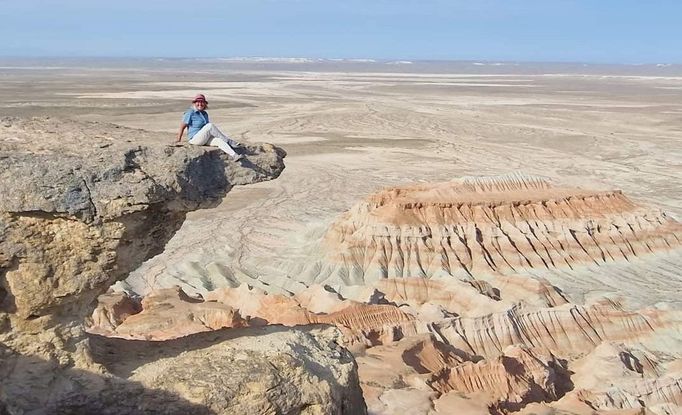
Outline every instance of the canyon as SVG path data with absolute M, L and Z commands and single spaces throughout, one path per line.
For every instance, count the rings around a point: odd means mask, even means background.
M 611 263 L 636 261 L 641 257 L 674 264 L 670 272 L 680 272 L 682 225 L 657 209 L 638 204 L 619 191 L 600 192 L 556 186 L 539 178 L 516 174 L 496 177 L 470 177 L 447 182 L 386 189 L 368 197 L 340 216 L 318 242 L 324 258 L 314 265 L 315 273 L 306 289 L 287 295 L 266 292 L 243 283 L 235 288 L 221 288 L 191 297 L 178 286 L 151 291 L 137 304 L 123 291 L 103 296 L 93 316 L 93 332 L 109 337 L 163 341 L 218 329 L 278 325 L 294 327 L 322 324 L 336 326 L 342 335 L 341 343 L 356 354 L 365 400 L 374 413 L 395 413 L 394 400 L 408 395 L 407 402 L 424 402 L 427 409 L 455 396 L 478 401 L 469 405 L 471 413 L 513 413 L 533 404 L 556 409 L 567 407 L 581 414 L 599 410 L 634 410 L 659 406 L 664 414 L 679 411 L 682 395 L 679 347 L 681 312 L 657 306 L 631 310 L 615 299 L 604 298 L 592 304 L 577 304 L 549 281 L 584 272 L 582 264 L 597 264 L 605 275 L 618 275 Z M 537 268 L 559 275 L 541 279 L 529 273 Z M 610 388 L 603 390 L 593 376 L 607 378 Z M 458 404 L 433 413 L 461 413 Z M 114 305 L 133 303 L 123 315 Z M 604 374 L 593 373 L 595 367 L 603 368 Z

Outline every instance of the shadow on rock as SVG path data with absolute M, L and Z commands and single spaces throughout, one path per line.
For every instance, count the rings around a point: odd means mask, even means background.
M 176 339 L 161 341 L 132 340 L 108 337 L 92 334 L 88 334 L 92 354 L 95 361 L 117 376 L 127 378 L 140 366 L 162 359 L 174 358 L 183 353 L 203 349 L 245 336 L 251 337 L 282 332 L 290 332 L 291 328 L 280 326 L 270 326 L 258 328 L 235 328 L 198 333 Z M 301 331 L 308 331 L 307 327 L 297 328 Z
M 191 401 L 205 403 L 209 409 L 219 413 L 346 414 L 366 414 L 366 408 L 359 384 L 356 363 L 349 351 L 338 344 L 340 331 L 324 324 L 306 327 L 269 326 L 256 328 L 230 329 L 199 333 L 177 339 L 160 342 L 108 338 L 94 335 L 89 336 L 93 359 L 114 375 L 167 391 L 176 391 Z
M 0 384 L 0 414 L 98 414 L 102 415 L 127 414 L 212 414 L 216 413 L 205 406 L 191 402 L 171 391 L 145 387 L 142 383 L 105 374 L 101 374 L 74 368 L 60 368 L 59 362 L 42 359 L 34 356 L 15 355 L 9 352 L 10 356 L 2 359 L 2 380 Z

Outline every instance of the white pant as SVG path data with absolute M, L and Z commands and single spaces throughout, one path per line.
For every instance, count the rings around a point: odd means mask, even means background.
M 225 135 L 212 123 L 208 123 L 198 131 L 189 141 L 190 144 L 197 145 L 207 145 L 218 147 L 223 151 L 232 157 L 236 157 L 237 154 L 230 145 L 237 146 L 236 142 Z

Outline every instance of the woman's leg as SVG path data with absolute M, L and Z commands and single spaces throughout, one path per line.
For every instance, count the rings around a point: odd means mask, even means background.
M 210 146 L 218 147 L 233 158 L 237 158 L 238 154 L 232 149 L 228 143 L 221 138 L 215 137 L 217 138 L 212 138 L 210 142 L 209 143 Z
M 207 124 L 198 131 L 189 141 L 190 144 L 197 145 L 206 145 L 211 139 L 211 128 L 210 124 Z
M 216 126 L 211 123 L 208 123 L 189 140 L 189 144 L 200 145 L 208 145 L 217 147 L 233 158 L 238 158 L 238 155 L 229 144 L 236 145 L 236 143 L 223 134 Z
M 210 127 L 210 132 L 213 137 L 220 138 L 228 144 L 233 147 L 237 145 L 238 143 L 230 138 L 221 131 L 212 123 L 208 123 L 205 127 L 211 126 Z

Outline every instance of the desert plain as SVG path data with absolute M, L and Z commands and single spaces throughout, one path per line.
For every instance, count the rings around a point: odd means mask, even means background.
M 101 136 L 120 125 L 128 142 L 152 134 L 161 146 L 171 145 L 192 95 L 205 93 L 212 122 L 241 144 L 266 142 L 286 150 L 285 170 L 275 179 L 232 188 L 218 206 L 191 212 L 163 250 L 112 287 L 108 294 L 142 299 L 144 310 L 112 325 L 97 327 L 97 312 L 92 332 L 112 337 L 163 341 L 187 335 L 186 319 L 196 301 L 224 303 L 241 312 L 240 326 L 254 322 L 285 325 L 328 324 L 339 327 L 357 361 L 360 382 L 369 414 L 548 413 L 679 413 L 682 408 L 681 274 L 682 160 L 682 68 L 671 66 L 611 66 L 543 64 L 169 60 L 33 61 L 4 61 L 0 67 L 0 115 L 11 117 L 69 120 L 51 131 L 34 131 L 35 140 L 59 141 L 64 127 L 88 143 L 87 125 L 96 125 Z M 475 236 L 460 247 L 433 247 L 454 235 L 465 239 L 469 230 Z M 510 217 L 486 217 L 474 208 L 508 209 Z M 525 225 L 516 238 L 506 234 L 504 220 Z M 153 295 L 173 306 L 154 313 Z M 156 318 L 164 328 L 145 334 Z M 613 225 L 623 240 L 601 229 Z M 507 237 L 506 245 L 486 244 Z M 419 240 L 406 249 L 408 238 Z M 591 237 L 587 243 L 575 230 Z

